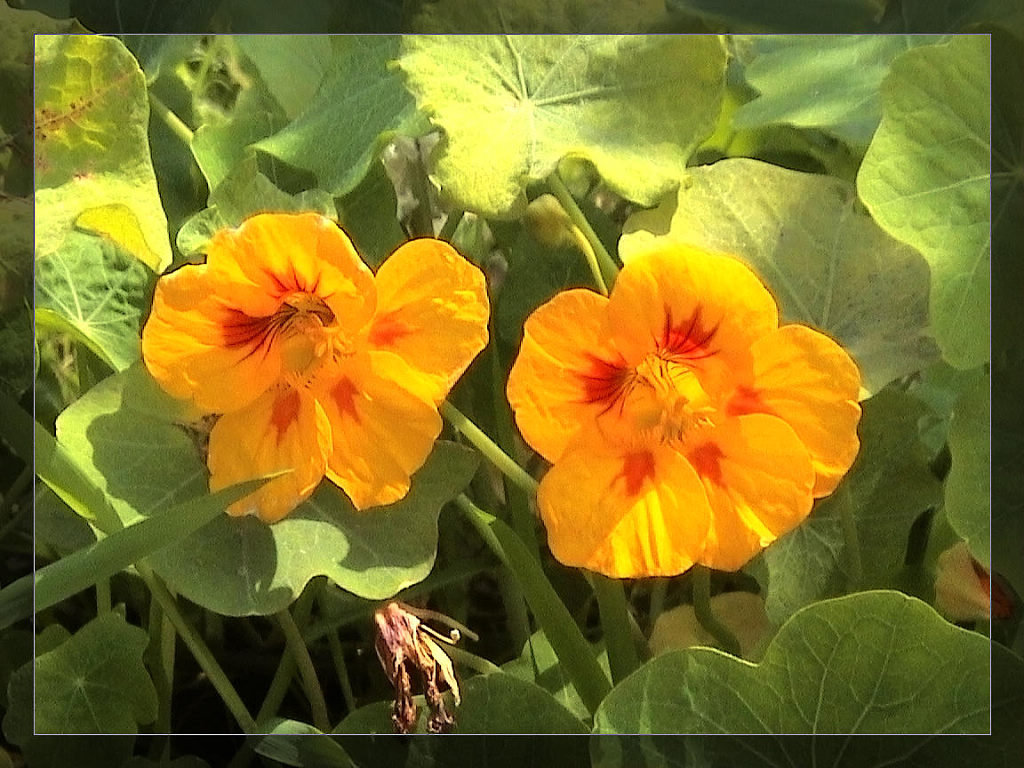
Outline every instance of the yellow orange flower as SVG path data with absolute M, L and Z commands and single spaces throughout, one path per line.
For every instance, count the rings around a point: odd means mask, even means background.
M 540 484 L 538 499 L 552 551 L 560 561 L 619 578 L 679 574 L 697 563 L 733 571 L 808 515 L 814 498 L 832 493 L 857 454 L 859 372 L 849 356 L 826 335 L 800 325 L 779 326 L 776 302 L 753 272 L 735 258 L 676 244 L 635 256 L 624 268 L 608 298 L 583 289 L 564 291 L 534 312 L 525 324 L 523 343 L 508 381 L 507 394 L 523 438 L 553 465 Z
M 152 312 L 143 332 L 142 349 L 146 367 L 166 391 L 220 417 L 210 433 L 208 458 L 211 491 L 279 470 L 291 470 L 229 508 L 233 515 L 255 514 L 269 523 L 281 519 L 312 493 L 324 475 L 341 487 L 358 509 L 395 502 L 408 492 L 411 474 L 423 464 L 442 426 L 437 406 L 487 341 L 488 302 L 483 274 L 442 240 L 415 239 L 399 247 L 374 275 L 361 260 L 348 237 L 333 221 L 316 214 L 257 214 L 237 228 L 218 232 L 208 246 L 206 264 L 185 266 L 158 281 Z

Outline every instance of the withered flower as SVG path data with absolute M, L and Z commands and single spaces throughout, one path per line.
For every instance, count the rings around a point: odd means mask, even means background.
M 454 728 L 454 715 L 446 709 L 441 693 L 441 684 L 448 684 L 457 706 L 461 700 L 458 685 L 451 659 L 434 639 L 454 644 L 460 637 L 460 631 L 453 629 L 447 637 L 430 628 L 414 613 L 417 609 L 398 602 L 392 602 L 375 612 L 374 617 L 378 631 L 375 647 L 384 670 L 395 691 L 392 719 L 396 733 L 406 734 L 414 730 L 419 710 L 413 700 L 412 681 L 414 672 L 418 675 L 430 710 L 427 727 L 430 733 L 446 733 Z

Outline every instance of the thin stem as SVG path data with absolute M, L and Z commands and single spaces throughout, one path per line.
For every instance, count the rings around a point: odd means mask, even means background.
M 595 573 L 590 575 L 590 582 L 598 602 L 600 616 L 613 682 L 618 683 L 638 668 L 640 664 L 633 638 L 628 609 L 622 582 Z
M 605 296 L 609 296 L 609 290 L 601 271 L 599 262 L 593 248 L 585 236 L 577 226 L 573 225 L 571 229 L 571 234 L 574 241 L 586 258 L 588 266 L 590 270 L 600 293 Z
M 537 481 L 531 476 L 510 457 L 467 417 L 448 401 L 441 403 L 440 410 L 443 416 L 487 459 L 515 484 L 531 494 L 535 494 L 538 486 Z
M 25 467 L 10 486 L 7 493 L 0 502 L 0 520 L 4 517 L 12 507 L 15 502 L 28 487 L 31 483 L 34 476 L 34 468 L 30 465 Z M 3 536 L 8 530 L 8 527 L 6 524 L 0 531 L 0 540 L 2 540 Z M 27 505 L 23 505 L 20 512 L 31 508 L 31 504 Z M 20 514 L 16 514 L 15 519 L 20 518 Z
M 159 577 L 146 566 L 140 563 L 136 566 L 153 595 L 159 602 L 162 610 L 186 645 L 201 668 L 245 734 L 256 732 L 256 722 L 248 711 L 233 685 L 198 632 L 190 625 L 180 610 L 175 599 Z
M 456 505 L 492 551 L 516 576 L 526 600 L 559 660 L 560 665 L 576 689 L 588 710 L 593 713 L 610 690 L 610 682 L 598 664 L 595 654 L 569 612 L 548 580 L 539 562 L 533 558 L 521 540 L 507 524 L 490 514 L 480 509 L 463 494 L 455 499 Z
M 501 672 L 501 668 L 488 660 L 456 646 L 445 646 L 444 651 L 450 656 L 453 661 L 478 673 L 484 675 Z
M 603 278 L 601 282 L 609 288 L 613 285 L 620 269 L 609 254 L 581 210 L 556 169 L 547 179 L 549 187 L 570 218 L 572 222 L 585 237 L 592 250 L 598 266 L 598 270 Z
M 157 694 L 158 702 L 158 713 L 154 729 L 156 733 L 169 734 L 172 730 L 172 706 L 176 630 L 162 610 L 158 600 L 152 599 L 150 603 L 148 626 L 151 655 L 149 659 L 151 674 Z
M 653 632 L 654 626 L 664 607 L 664 603 L 669 582 L 668 578 L 660 577 L 655 579 L 651 589 L 647 631 L 648 636 Z
M 713 614 L 710 605 L 710 570 L 704 565 L 695 565 L 692 570 L 693 600 L 695 615 L 698 622 L 712 637 L 719 647 L 734 656 L 741 657 L 739 642 L 730 630 L 720 623 Z
M 423 160 L 421 147 L 419 141 L 414 139 L 414 146 L 416 150 L 416 156 L 409 174 L 413 193 L 418 205 L 410 212 L 410 224 L 413 236 L 433 236 L 433 215 L 431 203 L 431 186 Z
M 307 646 L 303 641 L 301 633 L 294 619 L 287 608 L 274 615 L 284 634 L 287 645 L 290 650 L 299 671 L 311 707 L 313 718 L 313 723 L 320 731 L 330 732 L 330 724 L 323 692 L 321 687 Z
M 97 609 L 98 615 L 102 615 L 106 613 L 110 612 L 112 603 L 110 585 L 109 579 L 104 578 L 97 581 L 96 586 Z
M 183 142 L 185 146 L 190 148 L 194 137 L 194 133 L 177 114 L 172 111 L 151 89 L 148 93 L 150 105 L 156 115 L 160 118 L 173 134 Z
M 263 702 L 258 712 L 256 720 L 259 724 L 264 724 L 276 714 L 286 694 L 296 667 L 296 662 L 293 653 L 284 653 L 282 656 Z M 311 582 L 294 603 L 294 614 L 297 626 L 303 626 L 308 620 L 315 594 L 319 592 L 319 587 L 315 591 Z
M 356 710 L 356 702 L 347 670 L 347 665 L 344 658 L 344 652 L 335 630 L 327 635 L 329 647 L 336 673 L 346 706 L 346 715 Z
M 497 574 L 498 585 L 505 610 L 511 641 L 514 648 L 520 648 L 524 646 L 532 633 L 525 598 L 513 572 L 508 567 L 502 567 Z
M 450 242 L 456 231 L 464 216 L 464 210 L 460 209 L 456 209 L 448 214 L 444 224 L 441 229 L 437 237 L 442 240 Z

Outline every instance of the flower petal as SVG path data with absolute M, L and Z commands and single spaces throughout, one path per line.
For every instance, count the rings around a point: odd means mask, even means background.
M 423 465 L 442 427 L 442 422 L 429 390 L 415 388 L 424 382 L 399 356 L 386 352 L 372 352 L 344 361 L 316 380 L 313 391 L 325 410 L 332 428 L 333 446 L 328 462 L 327 477 L 343 489 L 357 509 L 388 504 L 403 498 L 409 490 L 411 475 Z
M 204 265 L 187 265 L 158 280 L 151 314 L 142 332 L 142 354 L 148 370 L 168 393 L 182 399 L 189 398 L 202 409 L 217 413 L 231 412 L 247 406 L 264 393 L 279 377 L 281 369 L 280 351 L 261 325 L 262 319 L 251 319 L 229 303 L 232 296 L 229 290 L 225 296 L 225 284 Z
M 677 575 L 691 567 L 703 551 L 711 510 L 703 487 L 694 469 L 682 456 L 663 444 L 642 449 L 617 448 L 590 435 L 572 444 L 539 484 L 538 501 L 553 555 L 565 565 L 584 568 L 618 578 Z
M 239 228 L 223 230 L 215 235 L 206 251 L 209 268 L 230 283 L 232 302 L 251 318 L 272 315 L 290 294 L 303 293 L 318 297 L 329 307 L 344 332 L 353 333 L 363 327 L 374 314 L 373 275 L 359 257 L 347 235 L 330 219 L 315 213 L 290 214 L 268 213 L 250 217 Z
M 312 494 L 325 473 L 327 456 L 331 443 L 331 428 L 323 409 L 304 390 L 279 388 L 269 391 L 245 409 L 221 416 L 210 433 L 208 461 L 211 491 L 279 470 L 292 469 L 291 473 L 270 480 L 263 487 L 229 507 L 228 512 L 233 515 L 255 514 L 268 523 L 281 519 Z
M 779 536 L 789 531 L 807 517 L 811 510 L 814 473 L 809 454 L 792 429 L 783 420 L 764 414 L 753 414 L 728 419 L 694 438 L 684 447 L 686 455 L 704 485 L 712 510 L 712 520 L 704 551 L 697 560 L 710 567 L 723 570 L 737 570 Z
M 622 361 L 608 343 L 603 324 L 608 299 L 590 290 L 574 289 L 562 292 L 533 312 L 524 325 L 524 337 L 509 377 L 506 394 L 514 412 L 517 425 L 526 442 L 549 461 L 557 462 L 575 434 L 607 408 L 624 370 Z
M 422 237 L 403 244 L 383 264 L 376 275 L 377 313 L 369 330 L 368 339 L 371 348 L 395 353 L 422 375 L 434 382 L 433 397 L 436 403 L 444 399 L 457 379 L 487 343 L 489 307 L 484 274 L 444 241 Z
M 827 336 L 804 326 L 788 325 L 761 339 L 753 345 L 754 367 L 752 384 L 738 388 L 727 408 L 733 414 L 762 412 L 777 416 L 789 424 L 810 453 L 816 474 L 814 497 L 822 497 L 832 492 L 853 463 L 859 447 L 856 429 L 861 413 L 857 400 L 860 384 L 860 372 L 847 353 Z
M 755 340 L 778 328 L 778 312 L 776 302 L 757 276 L 739 260 L 727 255 L 708 252 L 691 245 L 674 243 L 634 256 L 620 274 L 612 291 L 607 309 L 609 326 L 614 343 L 629 364 L 636 365 L 653 352 L 667 353 L 694 370 L 709 393 L 728 391 L 737 372 L 749 368 L 749 347 Z

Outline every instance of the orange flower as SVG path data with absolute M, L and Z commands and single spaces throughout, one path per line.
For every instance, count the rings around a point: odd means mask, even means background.
M 220 417 L 210 433 L 208 458 L 211 491 L 278 470 L 292 469 L 228 509 L 232 515 L 255 514 L 269 523 L 282 518 L 309 496 L 325 475 L 344 490 L 358 510 L 397 501 L 409 491 L 410 475 L 423 464 L 442 426 L 437 406 L 487 341 L 488 302 L 483 274 L 443 241 L 425 238 L 409 241 L 396 250 L 373 276 L 338 225 L 317 214 L 257 214 L 235 229 L 218 232 L 209 244 L 206 264 L 185 266 L 159 280 L 150 317 L 143 331 L 142 350 L 147 368 L 166 391 Z
M 636 256 L 625 266 L 608 298 L 582 288 L 563 292 L 535 311 L 525 324 L 524 339 L 506 391 L 524 440 L 554 465 L 540 483 L 538 500 L 552 551 L 561 562 L 618 577 L 675 575 L 697 563 L 733 571 L 808 515 L 814 498 L 831 494 L 857 454 L 859 371 L 846 353 L 825 335 L 798 324 L 779 327 L 777 305 L 757 276 L 735 258 L 674 244 Z

